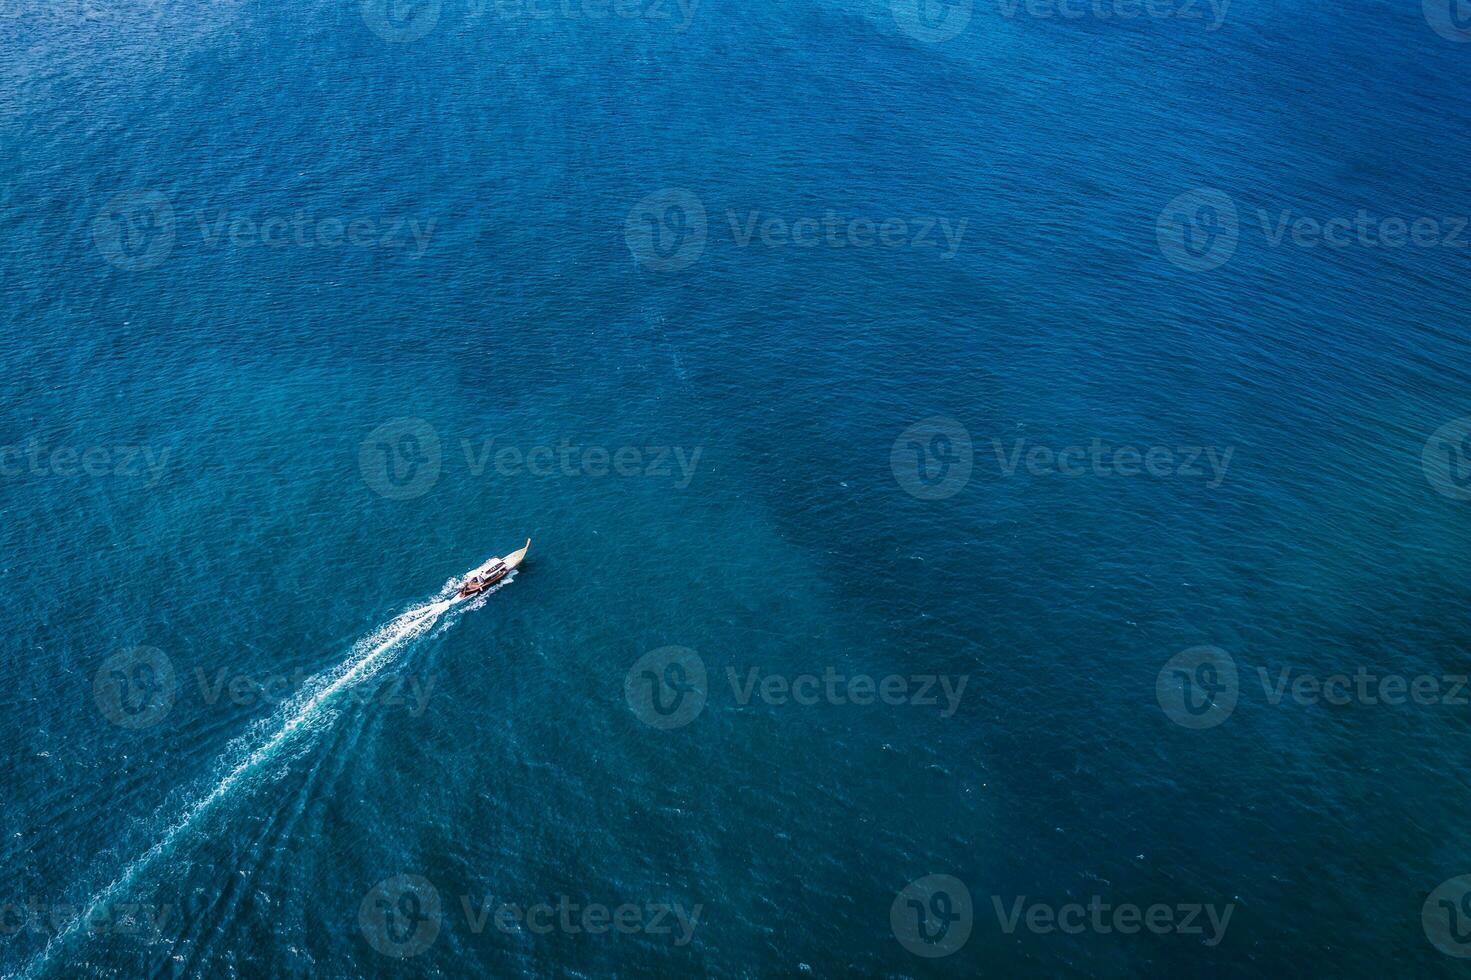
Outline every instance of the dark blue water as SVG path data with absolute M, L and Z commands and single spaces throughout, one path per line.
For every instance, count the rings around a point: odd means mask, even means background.
M 40 976 L 571 975 L 1277 975 L 1283 970 L 1451 974 L 1467 945 L 1471 718 L 1471 648 L 1471 346 L 1466 339 L 1470 33 L 1448 5 L 1286 2 L 1115 17 L 1118 7 L 813 0 L 592 5 L 47 3 L 0 2 L 0 462 L 5 752 L 0 787 L 0 971 Z M 446 603 L 464 572 L 533 537 L 528 564 L 474 605 Z M 1047 928 L 1093 898 L 1110 908 L 1169 908 L 1168 928 Z M 1341 699 L 1273 687 L 1291 678 L 1376 677 Z M 1383 677 L 1435 692 L 1386 704 Z

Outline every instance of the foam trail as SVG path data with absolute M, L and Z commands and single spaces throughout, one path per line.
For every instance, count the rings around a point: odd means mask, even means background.
M 452 598 L 443 598 L 407 611 L 355 645 L 353 653 L 340 665 L 314 679 L 302 693 L 288 702 L 277 715 L 282 721 L 270 737 L 233 766 L 210 792 L 192 803 L 148 850 L 126 867 L 119 877 L 93 897 L 84 911 L 56 933 L 18 976 L 25 978 L 34 977 L 74 933 L 100 911 L 155 860 L 165 853 L 209 808 L 232 791 L 295 734 L 309 725 L 329 700 L 342 689 L 370 677 L 393 657 L 389 655 L 403 644 L 427 632 L 456 601 Z

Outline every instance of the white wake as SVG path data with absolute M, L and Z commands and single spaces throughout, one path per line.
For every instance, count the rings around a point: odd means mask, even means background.
M 284 703 L 278 711 L 232 743 L 218 766 L 228 771 L 211 790 L 188 805 L 180 815 L 148 850 L 130 863 L 113 882 L 97 893 L 83 911 L 55 933 L 22 971 L 20 977 L 34 977 L 74 933 L 104 909 L 152 863 L 171 848 L 203 814 L 251 776 L 297 734 L 317 728 L 316 722 L 326 716 L 331 699 L 349 686 L 368 680 L 392 661 L 408 642 L 425 634 L 459 601 L 453 595 L 459 584 L 451 580 L 437 599 L 406 611 L 354 645 L 351 653 L 342 663 L 308 680 L 302 691 Z M 489 595 L 510 583 L 515 573 L 475 597 L 465 608 L 478 609 Z

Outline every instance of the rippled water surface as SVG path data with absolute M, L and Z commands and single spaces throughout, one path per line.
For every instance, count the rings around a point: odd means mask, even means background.
M 1471 351 L 1466 338 L 1470 29 L 1432 3 L 1267 4 L 1075 5 L 826 0 L 537 4 L 0 2 L 0 577 L 7 750 L 0 772 L 0 973 L 38 976 L 667 975 L 1279 975 L 1284 970 L 1449 975 L 1471 949 L 1467 766 L 1471 667 Z M 533 538 L 527 564 L 488 597 L 451 603 L 460 576 Z M 1168 928 L 1141 928 L 1092 907 L 1168 910 Z

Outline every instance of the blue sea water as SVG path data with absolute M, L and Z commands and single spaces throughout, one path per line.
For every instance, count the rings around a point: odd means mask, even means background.
M 0 1 L 0 455 L 5 753 L 0 779 L 0 972 L 35 976 L 606 975 L 818 976 L 1452 974 L 1465 947 L 1436 888 L 1471 871 L 1470 708 L 1449 695 L 1471 665 L 1471 518 L 1458 420 L 1471 415 L 1467 313 L 1471 49 L 1431 3 L 1194 5 L 1199 16 L 1104 16 L 1110 6 L 812 0 L 587 5 Z M 1014 903 L 1062 906 L 1229 906 L 1224 931 L 1005 928 Z M 956 704 L 761 695 L 754 677 L 964 678 Z M 1429 704 L 1272 696 L 1287 676 L 1434 677 L 1443 697 Z M 1171 658 L 1203 646 L 1238 675 L 1211 728 L 1176 708 Z M 637 931 L 500 925 L 496 909 L 637 907 Z M 528 564 L 474 607 L 444 604 L 457 577 L 532 537 Z M 903 924 L 918 910 L 940 917 L 950 936 L 926 945 Z M 929 875 L 948 875 L 942 903 L 904 890 Z

